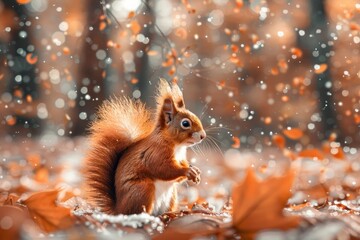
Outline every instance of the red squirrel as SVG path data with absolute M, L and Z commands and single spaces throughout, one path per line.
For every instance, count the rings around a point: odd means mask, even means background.
M 90 127 L 90 148 L 86 158 L 84 174 L 88 197 L 91 203 L 107 214 L 135 214 L 145 212 L 154 215 L 159 215 L 165 212 L 175 210 L 177 203 L 177 183 L 187 180 L 200 183 L 200 172 L 198 168 L 190 165 L 186 159 L 186 148 L 202 141 L 206 136 L 202 123 L 197 116 L 185 108 L 182 92 L 175 82 L 170 86 L 165 79 L 161 79 L 158 88 L 156 113 L 152 114 L 143 103 L 135 101 L 125 97 L 117 98 L 107 101 L 100 107 L 97 118 Z

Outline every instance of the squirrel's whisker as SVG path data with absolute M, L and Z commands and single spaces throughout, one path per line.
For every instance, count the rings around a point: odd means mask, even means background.
M 216 142 L 212 136 L 209 136 L 205 139 L 208 139 L 208 143 L 213 145 L 216 152 L 217 152 L 222 156 L 220 157 L 224 157 L 221 149 Z
M 204 116 L 204 115 L 206 112 L 208 108 L 209 104 L 209 102 L 206 102 L 206 103 L 201 111 L 200 118 L 200 120 L 202 120 Z
M 213 129 L 218 130 L 222 130 L 222 129 L 224 130 L 233 131 L 233 129 L 226 127 L 222 126 L 218 126 L 210 125 L 206 127 L 205 128 L 206 131 L 215 130 Z

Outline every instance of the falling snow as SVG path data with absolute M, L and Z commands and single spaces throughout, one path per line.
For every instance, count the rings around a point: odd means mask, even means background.
M 192 237 L 197 235 L 190 225 L 209 228 L 208 232 L 199 232 L 199 237 L 237 237 L 247 233 L 232 223 L 233 205 L 231 197 L 233 186 L 243 180 L 247 169 L 252 169 L 265 182 L 275 176 L 281 176 L 290 169 L 296 172 L 291 197 L 282 209 L 286 216 L 300 216 L 303 224 L 292 230 L 267 229 L 258 232 L 256 239 L 314 238 L 343 239 L 360 237 L 360 163 L 359 159 L 360 93 L 360 4 L 354 0 L 326 1 L 206 0 L 202 1 L 176 0 L 145 1 L 137 0 L 65 1 L 31 0 L 0 1 L 0 207 L 4 209 L 0 215 L 0 233 L 10 230 L 20 238 L 35 238 L 44 233 L 34 227 L 22 226 L 13 220 L 18 217 L 25 221 L 23 201 L 34 193 L 52 189 L 65 188 L 72 197 L 55 208 L 71 209 L 71 217 L 77 217 L 78 224 L 66 229 L 59 226 L 53 236 L 76 236 L 79 225 L 86 226 L 86 236 L 108 236 L 115 238 L 132 234 L 136 237 L 165 236 L 184 228 Z M 153 107 L 156 86 L 160 77 L 178 83 L 184 93 L 188 108 L 201 117 L 208 136 L 202 145 L 193 148 L 189 153 L 190 162 L 202 169 L 202 183 L 197 187 L 187 183 L 179 186 L 180 210 L 156 217 L 145 214 L 126 216 L 109 216 L 88 205 L 83 195 L 81 170 L 84 154 L 89 146 L 86 137 L 91 121 L 95 119 L 97 109 L 105 100 L 115 96 L 127 96 L 145 102 L 149 107 Z

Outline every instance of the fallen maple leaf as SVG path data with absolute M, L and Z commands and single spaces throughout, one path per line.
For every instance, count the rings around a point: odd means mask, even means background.
M 30 0 L 16 0 L 17 3 L 21 5 L 30 3 L 32 1 Z
M 139 33 L 140 33 L 141 29 L 141 27 L 139 23 L 135 20 L 133 20 L 132 22 L 131 20 L 130 27 L 131 29 L 133 34 L 136 35 Z
M 276 135 L 273 135 L 272 139 L 273 141 L 276 145 L 277 146 L 281 149 L 284 149 L 285 147 L 285 138 L 282 136 L 278 134 L 274 134 Z
M 241 145 L 240 139 L 237 137 L 233 136 L 232 139 L 233 141 L 232 148 L 240 148 L 240 143 Z
M 57 205 L 57 201 L 59 190 L 50 190 L 52 191 L 47 191 L 35 193 L 25 200 L 21 202 L 26 205 L 32 218 L 39 227 L 46 232 L 51 232 L 62 229 L 68 228 L 74 224 L 74 219 L 70 213 L 70 209 Z
M 19 197 L 18 195 L 14 193 L 10 193 L 7 198 L 3 204 L 4 205 L 16 205 L 14 204 L 18 201 Z
M 318 65 L 320 64 L 315 64 L 314 67 L 314 71 L 316 74 L 320 74 L 324 73 L 327 69 L 328 68 L 327 64 L 323 63 L 325 64 L 322 64 Z
M 290 190 L 294 179 L 294 175 L 291 171 L 281 177 L 272 177 L 260 182 L 253 171 L 254 170 L 248 169 L 244 180 L 234 187 L 232 196 L 233 202 L 233 224 L 237 230 L 246 235 L 253 234 L 260 230 L 271 229 L 287 229 L 297 227 L 300 222 L 300 218 L 297 216 L 283 216 L 283 209 L 291 195 Z
M 24 237 L 22 233 L 22 229 L 23 225 L 29 221 L 29 217 L 26 211 L 16 206 L 7 205 L 3 206 L 0 206 L 0 239 L 23 239 Z
M 300 152 L 299 152 L 298 156 L 300 157 L 307 158 L 311 158 L 319 160 L 323 160 L 324 158 L 324 154 L 319 150 L 314 148 L 312 149 L 306 149 Z
M 336 158 L 337 159 L 343 159 L 345 158 L 345 154 L 341 146 L 339 145 L 341 144 L 334 141 L 325 141 L 323 144 L 322 149 L 324 153 L 329 154 Z
M 295 140 L 300 139 L 303 135 L 303 131 L 301 129 L 297 128 L 290 128 L 292 129 L 287 129 L 283 130 L 283 134 L 290 139 Z
M 25 58 L 26 58 L 26 60 L 29 64 L 33 65 L 33 64 L 37 63 L 38 59 L 38 57 L 33 55 L 32 53 L 28 53 Z
M 106 22 L 103 22 L 103 21 L 99 23 L 99 30 L 102 31 L 107 27 L 107 26 Z

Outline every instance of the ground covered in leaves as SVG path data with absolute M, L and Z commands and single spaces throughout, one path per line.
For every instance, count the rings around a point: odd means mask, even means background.
M 35 141 L 20 139 L 15 143 L 9 139 L 2 140 L 0 147 L 1 164 L 0 169 L 0 235 L 6 239 L 49 237 L 80 238 L 104 238 L 134 237 L 131 239 L 191 239 L 196 237 L 212 240 L 214 236 L 220 239 L 354 239 L 360 238 L 360 157 L 356 150 L 351 148 L 341 148 L 334 138 L 330 138 L 321 148 L 304 149 L 300 151 L 291 150 L 285 146 L 288 139 L 296 140 L 300 136 L 296 129 L 273 137 L 273 146 L 259 151 L 239 150 L 235 138 L 233 148 L 226 150 L 223 156 L 217 151 L 196 155 L 190 153 L 189 160 L 202 170 L 202 183 L 197 186 L 185 183 L 179 187 L 180 202 L 178 211 L 166 213 L 157 217 L 146 214 L 111 216 L 102 213 L 90 206 L 82 196 L 82 188 L 81 167 L 83 155 L 86 150 L 86 142 L 85 138 L 65 139 L 53 139 L 46 135 Z

